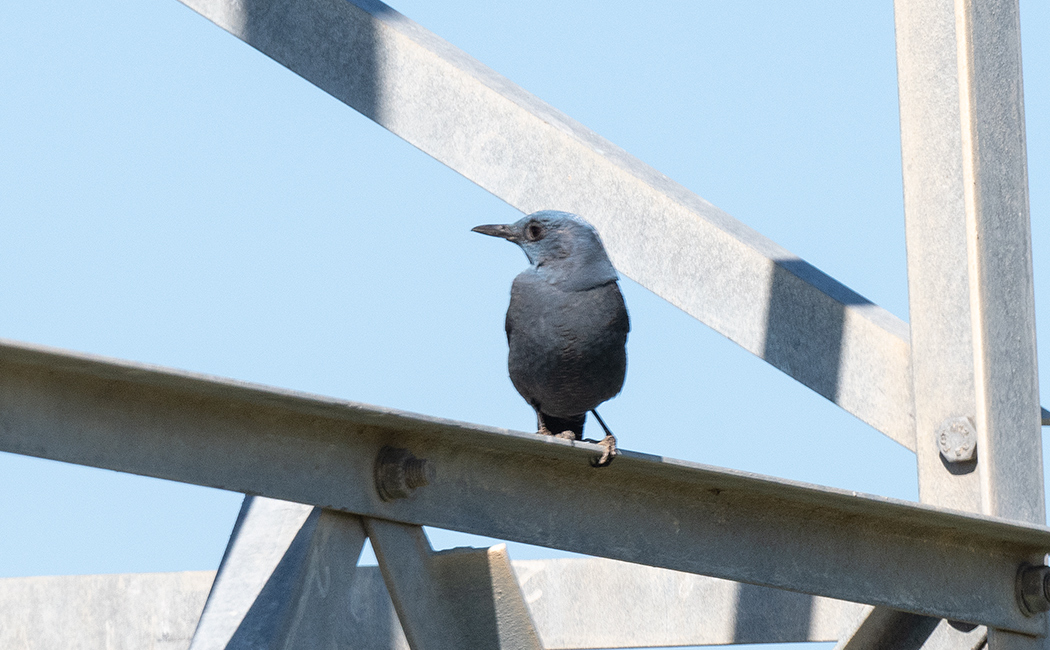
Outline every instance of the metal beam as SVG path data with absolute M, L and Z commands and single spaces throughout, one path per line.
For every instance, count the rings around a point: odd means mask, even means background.
M 1020 30 L 1016 0 L 896 0 L 895 9 L 909 285 L 916 438 L 920 498 L 924 503 L 1042 523 L 1044 519 L 1040 426 L 1046 412 L 1038 406 L 1035 336 L 1020 59 Z M 904 637 L 912 647 L 937 622 L 876 607 L 841 649 L 898 647 Z M 1042 647 L 1045 640 L 979 629 L 963 636 L 943 622 L 924 647 L 969 648 L 986 635 L 991 648 Z M 964 460 L 938 441 L 941 436 L 957 436 L 954 446 L 977 454 Z M 1041 555 L 1029 559 L 1041 565 Z
M 935 618 L 901 612 L 882 607 L 868 608 L 849 635 L 836 644 L 835 650 L 920 650 L 937 628 L 940 621 Z
M 737 643 L 786 643 L 835 641 L 841 634 L 843 620 L 850 620 L 869 608 L 861 605 L 597 558 L 512 561 L 512 566 L 521 583 L 545 650 L 725 645 Z M 172 573 L 0 578 L 0 647 L 24 650 L 79 650 L 86 647 L 125 650 L 188 646 L 216 571 Z M 378 567 L 360 565 L 354 570 L 352 585 L 334 624 L 354 630 L 340 645 L 319 647 L 352 647 L 358 650 L 409 650 Z
M 437 552 L 432 551 L 422 527 L 365 517 L 364 524 L 376 554 L 387 587 L 410 647 L 414 650 L 459 650 L 463 648 L 479 648 L 517 650 L 542 650 L 537 632 L 515 576 L 504 544 L 485 549 L 461 548 Z
M 909 308 L 912 348 L 912 377 L 916 405 L 917 455 L 920 501 L 954 509 L 982 512 L 977 462 L 949 464 L 943 461 L 937 439 L 938 428 L 952 418 L 975 417 L 974 339 L 972 331 L 965 200 L 954 0 L 896 0 L 895 6 L 905 219 L 908 254 Z
M 908 448 L 915 449 L 907 324 L 551 107 L 380 2 L 373 0 L 181 0 L 184 4 L 523 212 L 552 207 L 580 213 L 597 226 L 617 269 Z
M 840 638 L 834 650 L 938 650 L 980 650 L 987 645 L 987 629 L 983 626 L 968 625 L 900 612 L 880 607 L 865 607 L 855 615 L 850 632 Z
M 189 650 L 304 650 L 321 647 L 343 647 L 355 634 L 353 618 L 346 615 L 347 597 L 366 535 L 358 517 L 298 503 L 248 496 L 243 503 L 226 550 L 191 642 Z
M 825 596 L 1037 634 L 1042 632 L 1041 620 L 1023 616 L 1015 600 L 1014 581 L 1021 560 L 1050 550 L 1050 529 L 893 500 L 627 452 L 608 469 L 596 472 L 587 464 L 599 447 L 414 415 L 332 399 L 7 342 L 0 344 L 0 450 L 313 504 L 383 519 L 438 527 Z M 383 501 L 375 489 L 375 461 L 385 445 L 406 449 L 429 462 L 437 477 L 408 497 Z
M 853 603 L 622 562 L 596 558 L 513 561 L 517 576 L 546 650 L 702 646 L 771 643 L 825 642 L 838 640 L 845 631 L 844 623 L 852 620 L 869 607 Z
M 188 646 L 215 574 L 213 570 L 191 572 L 53 576 L 41 576 L 0 579 L 0 648 L 23 650 L 79 650 L 90 649 L 121 650 L 184 650 Z
M 375 551 L 399 595 L 402 618 L 407 619 L 415 637 L 431 643 L 447 633 L 448 619 L 459 616 L 479 624 L 487 621 L 479 612 L 498 610 L 512 619 L 494 627 L 511 627 L 500 639 L 522 638 L 508 622 L 533 620 L 537 635 L 526 636 L 525 642 L 550 650 L 833 641 L 841 637 L 843 622 L 853 620 L 867 606 L 607 559 L 590 558 L 506 562 L 506 552 L 498 548 L 432 553 L 421 528 L 368 519 Z M 281 576 L 301 576 L 305 557 L 294 538 L 322 538 L 325 524 L 310 514 L 320 508 L 256 497 L 247 497 L 228 547 L 207 614 L 198 629 L 227 628 L 212 647 L 223 648 L 235 629 L 257 627 L 273 617 L 274 602 L 259 602 L 263 584 L 287 584 Z M 394 650 L 409 648 L 386 587 L 375 566 L 341 571 L 312 572 L 306 583 L 323 587 L 320 606 L 300 600 L 297 610 L 311 613 L 312 624 L 299 621 L 300 635 L 286 635 L 269 645 L 279 647 L 285 639 L 310 641 L 299 645 Z M 40 597 L 0 616 L 0 631 L 26 616 L 22 611 L 46 608 Z M 326 552 L 348 561 L 358 553 L 356 540 L 347 548 L 326 547 Z M 453 647 L 499 647 L 499 640 L 486 643 L 471 639 Z M 296 597 L 293 589 L 270 589 L 290 601 Z M 472 580 L 469 586 L 450 584 L 449 573 L 458 582 Z M 494 608 L 493 599 L 511 600 Z M 405 561 L 392 561 L 397 555 L 409 555 Z M 429 634 L 424 628 L 430 624 L 439 628 Z M 4 582 L 0 580 L 0 600 L 4 595 Z M 330 510 L 325 516 L 346 517 Z M 448 601 L 461 601 L 449 611 Z M 51 612 L 51 618 L 61 618 L 62 612 Z M 299 532 L 302 526 L 313 527 L 313 531 Z M 256 647 L 267 645 L 256 638 Z

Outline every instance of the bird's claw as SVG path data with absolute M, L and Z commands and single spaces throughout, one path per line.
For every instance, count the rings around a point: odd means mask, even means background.
M 613 458 L 619 454 L 615 437 L 608 433 L 602 440 L 595 443 L 604 448 L 601 456 L 591 459 L 590 463 L 592 467 L 598 468 L 607 466 L 612 462 Z
M 570 430 L 563 431 L 560 433 L 554 433 L 544 426 L 543 426 L 537 431 L 537 435 L 546 435 L 561 439 L 572 441 L 576 441 L 576 434 Z

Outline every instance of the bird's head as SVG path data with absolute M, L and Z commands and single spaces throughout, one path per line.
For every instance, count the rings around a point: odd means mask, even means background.
M 617 280 L 617 275 L 607 255 L 596 230 L 588 223 L 576 215 L 566 212 L 546 210 L 530 214 L 513 224 L 483 225 L 472 228 L 476 232 L 506 239 L 520 246 L 537 272 L 550 283 L 568 291 L 585 290 Z

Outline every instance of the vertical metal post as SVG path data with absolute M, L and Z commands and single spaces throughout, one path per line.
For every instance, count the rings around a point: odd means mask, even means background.
M 963 183 L 966 208 L 971 315 L 973 325 L 976 413 L 983 510 L 989 514 L 1036 523 L 1045 523 L 1038 393 L 1032 261 L 1028 192 L 1018 0 L 956 0 L 956 22 L 958 35 L 963 153 Z
M 895 0 L 909 285 L 912 357 L 920 497 L 923 502 L 1037 523 L 1045 522 L 1035 341 L 1034 306 L 1021 70 L 1018 0 Z M 1043 647 L 1044 640 L 989 631 L 990 648 Z M 966 458 L 975 445 L 975 457 Z

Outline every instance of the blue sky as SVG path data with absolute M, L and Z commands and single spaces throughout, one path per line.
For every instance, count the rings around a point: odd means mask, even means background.
M 518 250 L 470 232 L 473 225 L 516 220 L 513 209 L 172 0 L 43 1 L 0 5 L 0 292 L 0 337 L 170 366 L 519 430 L 534 426 L 533 415 L 506 378 L 503 320 L 511 278 L 526 265 Z M 605 3 L 598 12 L 581 3 L 405 0 L 394 8 L 875 302 L 907 320 L 907 302 L 892 2 L 732 2 Z M 627 383 L 602 412 L 625 448 L 906 499 L 917 498 L 914 455 L 627 279 L 623 287 L 632 319 Z M 0 453 L 0 576 L 215 569 L 240 503 L 240 495 Z M 1050 233 L 1050 5 L 1021 0 L 1038 330 L 1047 334 Z M 554 553 L 512 544 L 512 558 L 546 557 Z M 431 531 L 435 546 L 469 543 L 462 536 Z M 1050 367 L 1044 343 L 1040 365 Z

